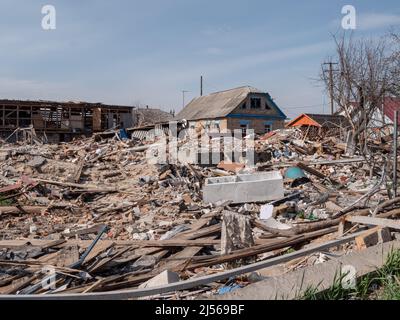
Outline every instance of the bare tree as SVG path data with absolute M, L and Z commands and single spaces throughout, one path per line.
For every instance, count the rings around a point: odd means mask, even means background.
M 396 29 L 391 29 L 390 34 L 390 38 L 392 42 L 392 50 L 390 58 L 391 59 L 392 69 L 392 81 L 391 90 L 393 95 L 397 97 L 400 97 L 400 83 L 399 79 L 400 71 L 400 36 L 399 31 L 394 30 Z
M 337 106 L 337 113 L 343 113 L 350 123 L 353 142 L 355 147 L 366 157 L 368 154 L 367 141 L 370 127 L 372 120 L 378 114 L 382 112 L 382 105 L 384 97 L 393 93 L 393 77 L 397 75 L 394 72 L 394 59 L 389 49 L 387 36 L 378 40 L 368 39 L 363 39 L 355 40 L 352 35 L 348 36 L 344 35 L 338 39 L 334 37 L 336 48 L 336 55 L 331 59 L 337 63 L 338 70 L 334 71 L 331 84 L 331 78 L 326 76 L 325 72 L 321 72 L 321 79 L 325 84 L 328 91 L 333 86 L 333 99 Z

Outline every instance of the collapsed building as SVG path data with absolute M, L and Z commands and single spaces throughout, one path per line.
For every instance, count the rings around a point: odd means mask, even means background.
M 167 142 L 155 136 L 153 142 L 145 138 L 121 139 L 114 130 L 111 135 L 99 134 L 93 137 L 62 144 L 3 144 L 0 151 L 0 299 L 41 297 L 63 299 L 138 298 L 177 299 L 234 297 L 266 299 L 278 294 L 296 298 L 305 288 L 298 284 L 302 273 L 315 275 L 314 280 L 320 282 L 318 275 L 328 274 L 314 271 L 344 260 L 380 251 L 381 255 L 373 255 L 383 261 L 391 246 L 400 247 L 395 240 L 400 229 L 398 221 L 400 198 L 393 198 L 384 182 L 388 177 L 382 152 L 375 154 L 374 162 L 379 169 L 371 170 L 367 160 L 357 155 L 349 156 L 346 151 L 346 144 L 336 136 L 314 141 L 297 128 L 276 130 L 255 139 L 254 146 L 256 152 L 272 155 L 268 160 L 249 166 L 245 163 L 221 163 L 209 167 L 188 163 L 149 163 L 148 152 Z M 41 285 L 49 276 L 44 266 L 53 268 L 54 287 L 45 287 Z M 275 280 L 283 284 L 287 276 L 297 277 L 289 283 L 295 288 L 289 290 L 283 285 L 271 289 Z M 336 269 L 326 267 L 330 272 L 324 281 L 332 281 Z M 182 147 L 188 137 L 184 136 L 177 145 Z
M 350 124 L 348 120 L 342 115 L 315 114 L 304 113 L 289 122 L 285 127 L 292 128 L 299 128 L 303 130 L 308 134 L 313 137 L 331 135 L 338 135 L 343 138 L 346 134 L 349 128 Z
M 143 109 L 130 106 L 113 105 L 100 103 L 76 102 L 33 101 L 11 100 L 0 100 L 0 137 L 4 138 L 8 138 L 12 141 L 16 141 L 27 136 L 28 131 L 30 136 L 35 135 L 35 136 L 44 137 L 46 141 L 56 142 L 63 141 L 71 141 L 74 137 L 83 136 L 89 136 L 97 132 L 103 132 L 111 129 L 124 128 L 130 128 L 144 123 L 151 124 L 160 121 L 170 120 L 173 116 L 169 113 L 157 109 L 147 108 Z
M 220 121 L 235 130 L 240 123 L 231 121 L 242 101 L 243 118 L 258 119 L 252 129 L 265 122 L 276 110 L 259 110 L 251 113 L 253 89 L 243 88 L 234 93 L 220 93 L 208 97 L 196 108 L 183 109 L 178 122 L 152 124 L 132 118 L 139 124 L 126 130 L 128 136 L 122 136 L 120 130 L 109 130 L 66 143 L 46 144 L 38 140 L 0 144 L 0 299 L 32 298 L 53 299 L 195 299 L 252 299 L 301 298 L 308 285 L 314 284 L 318 293 L 330 287 L 341 267 L 350 263 L 357 266 L 357 276 L 369 275 L 376 271 L 372 266 L 381 267 L 392 249 L 400 248 L 399 208 L 397 154 L 389 161 L 396 139 L 367 139 L 367 147 L 375 152 L 368 158 L 344 140 L 341 132 L 345 124 L 329 116 L 305 115 L 284 129 L 282 117 L 274 124 L 278 129 L 269 132 L 268 128 L 239 138 L 208 134 L 207 121 Z M 179 134 L 194 125 L 200 134 Z M 203 139 L 210 142 L 205 149 L 196 149 L 197 143 Z M 114 126 L 112 117 L 103 123 L 107 128 Z M 326 129 L 334 129 L 331 134 L 313 134 Z M 227 156 L 218 157 L 228 145 Z M 166 160 L 160 157 L 160 150 L 165 150 Z M 218 161 L 207 161 L 216 154 Z M 41 285 L 52 279 L 52 286 Z M 216 99 L 217 104 L 204 102 Z M 230 108 L 218 110 L 221 105 Z

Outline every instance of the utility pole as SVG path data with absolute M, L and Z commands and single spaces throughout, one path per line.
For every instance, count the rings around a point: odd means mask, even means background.
M 397 141 L 398 139 L 398 110 L 394 110 L 394 119 L 393 144 L 393 197 L 396 198 L 397 196 L 397 163 L 398 151 L 397 153 L 398 145 Z
M 335 111 L 334 110 L 334 96 L 333 98 L 334 92 L 333 73 L 335 71 L 339 71 L 337 70 L 333 70 L 333 65 L 338 65 L 338 63 L 329 62 L 327 63 L 323 63 L 323 65 L 328 65 L 330 69 L 322 71 L 325 72 L 329 72 L 329 89 L 330 93 L 331 109 L 331 114 L 333 115 Z
M 183 101 L 183 109 L 185 106 L 185 93 L 187 93 L 191 91 L 183 90 L 182 89 Z
M 201 76 L 200 81 L 200 96 L 203 96 L 203 76 Z

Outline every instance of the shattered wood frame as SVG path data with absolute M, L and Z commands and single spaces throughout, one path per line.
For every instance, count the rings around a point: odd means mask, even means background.
M 132 114 L 133 107 L 126 106 L 104 105 L 99 103 L 73 102 L 30 101 L 8 100 L 0 100 L 0 134 L 4 135 L 10 133 L 19 128 L 26 128 L 32 126 L 39 133 L 43 132 L 64 134 L 65 133 L 90 133 L 107 130 L 119 125 L 121 121 L 122 114 Z
M 321 244 L 319 244 L 288 254 L 234 269 L 217 274 L 209 276 L 200 277 L 193 279 L 179 282 L 160 287 L 154 287 L 142 289 L 122 290 L 107 292 L 92 293 L 68 294 L 38 295 L 0 295 L 0 300 L 119 300 L 149 296 L 190 289 L 209 284 L 213 282 L 224 280 L 232 277 L 255 271 L 289 261 L 318 251 L 322 251 L 340 245 L 353 241 L 358 236 L 364 233 L 364 230 L 359 232 Z

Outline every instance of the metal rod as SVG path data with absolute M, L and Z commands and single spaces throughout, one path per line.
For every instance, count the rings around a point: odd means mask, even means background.
M 94 247 L 101 238 L 103 234 L 107 232 L 109 229 L 109 227 L 105 225 L 104 225 L 95 239 L 91 244 L 86 250 L 79 260 L 75 263 L 70 266 L 70 268 L 75 269 L 79 268 L 83 263 L 86 258 L 90 253 Z
M 190 92 L 186 90 L 182 90 L 182 99 L 183 99 L 182 103 L 182 107 L 185 108 L 185 93 L 186 93 Z

